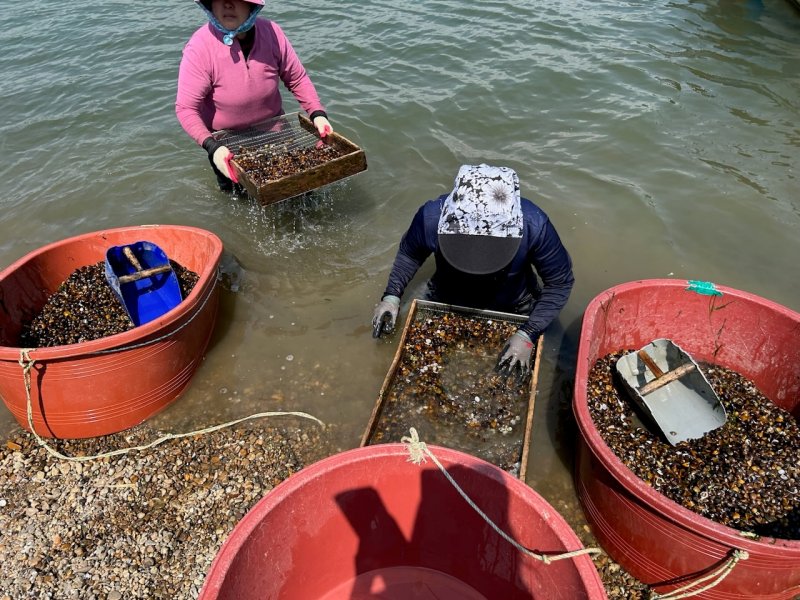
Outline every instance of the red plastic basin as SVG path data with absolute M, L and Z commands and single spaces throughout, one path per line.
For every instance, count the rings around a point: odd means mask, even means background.
M 31 375 L 31 397 L 34 429 L 41 436 L 62 438 L 83 438 L 105 435 L 132 427 L 164 408 L 183 392 L 203 357 L 215 324 L 218 302 L 217 271 L 223 247 L 219 238 L 211 232 L 191 227 L 163 225 L 117 228 L 85 234 L 50 244 L 26 255 L 0 273 L 0 396 L 21 426 L 28 430 L 26 393 L 20 359 L 19 336 L 23 325 L 39 313 L 48 299 L 76 269 L 103 261 L 108 247 L 146 240 L 159 245 L 170 258 L 199 275 L 199 280 L 190 294 L 178 306 L 157 319 L 129 331 L 88 342 L 32 350 L 29 355 L 35 362 Z
M 598 574 L 588 554 L 547 565 L 520 552 L 480 518 L 431 461 L 419 466 L 409 462 L 407 449 L 399 443 L 358 448 L 324 459 L 290 477 L 257 503 L 235 528 L 211 566 L 199 599 L 262 600 L 269 597 L 284 600 L 348 600 L 380 598 L 384 600 L 455 600 L 518 599 L 567 600 L 607 598 Z M 560 515 L 532 489 L 495 466 L 458 451 L 430 446 L 432 452 L 470 497 L 495 523 L 520 543 L 538 552 L 561 552 L 582 548 L 579 540 Z
M 757 296 L 720 285 L 715 288 L 724 295 L 711 297 L 688 290 L 686 280 L 649 280 L 626 283 L 606 290 L 591 301 L 584 314 L 578 356 L 573 407 L 581 434 L 575 484 L 587 517 L 603 548 L 632 575 L 663 593 L 678 586 L 679 578 L 691 580 L 723 564 L 735 548 L 747 551 L 750 559 L 739 562 L 722 582 L 695 598 L 730 600 L 754 599 L 791 600 L 800 595 L 800 541 L 768 538 L 753 540 L 742 536 L 740 532 L 707 519 L 675 503 L 645 484 L 615 456 L 600 436 L 589 413 L 587 395 L 588 375 L 596 360 L 614 351 L 639 348 L 658 338 L 670 338 L 699 361 L 709 362 L 733 369 L 753 381 L 770 400 L 799 418 L 800 410 L 800 314 Z

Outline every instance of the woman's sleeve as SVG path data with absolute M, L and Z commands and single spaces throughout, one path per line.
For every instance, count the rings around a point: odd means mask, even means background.
M 178 120 L 186 133 L 200 145 L 211 133 L 201 118 L 201 107 L 211 88 L 211 74 L 207 59 L 194 40 L 190 40 L 184 49 L 179 70 L 175 108 Z
M 571 259 L 552 223 L 546 218 L 529 254 L 531 262 L 542 281 L 542 291 L 527 322 L 520 328 L 533 338 L 541 334 L 546 328 L 558 315 L 567 302 L 574 284 L 574 278 Z
M 425 261 L 432 251 L 428 243 L 425 228 L 424 204 L 417 212 L 409 228 L 402 238 L 389 277 L 384 295 L 391 295 L 402 297 L 405 288 Z
M 325 111 L 313 84 L 295 51 L 279 25 L 271 21 L 278 46 L 280 61 L 280 77 L 286 87 L 295 97 L 303 109 L 310 115 L 316 111 Z

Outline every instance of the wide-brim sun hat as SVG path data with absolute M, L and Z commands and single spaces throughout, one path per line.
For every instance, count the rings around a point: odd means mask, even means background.
M 523 233 L 523 222 L 518 174 L 512 169 L 481 164 L 477 165 L 463 165 L 456 176 L 454 188 L 444 201 L 437 229 L 439 248 L 446 261 L 460 271 L 470 274 L 483 275 L 498 272 L 510 263 L 518 251 Z

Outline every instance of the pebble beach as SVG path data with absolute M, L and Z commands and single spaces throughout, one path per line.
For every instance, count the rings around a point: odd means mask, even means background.
M 207 571 L 224 540 L 250 508 L 279 483 L 312 462 L 339 450 L 329 446 L 326 430 L 312 421 L 286 426 L 286 418 L 278 428 L 259 419 L 208 434 L 165 442 L 155 447 L 110 458 L 81 462 L 61 460 L 50 455 L 30 434 L 21 430 L 5 439 L 0 452 L 0 593 L 1 600 L 43 599 L 119 600 L 164 598 L 191 599 L 198 596 Z M 94 439 L 49 442 L 67 456 L 91 455 L 150 442 L 163 434 L 144 424 L 123 433 Z

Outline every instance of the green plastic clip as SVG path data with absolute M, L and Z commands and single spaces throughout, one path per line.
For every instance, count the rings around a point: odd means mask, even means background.
M 715 286 L 712 282 L 693 280 L 688 280 L 688 286 L 686 290 L 695 292 L 699 294 L 713 296 L 719 296 L 723 295 Z

